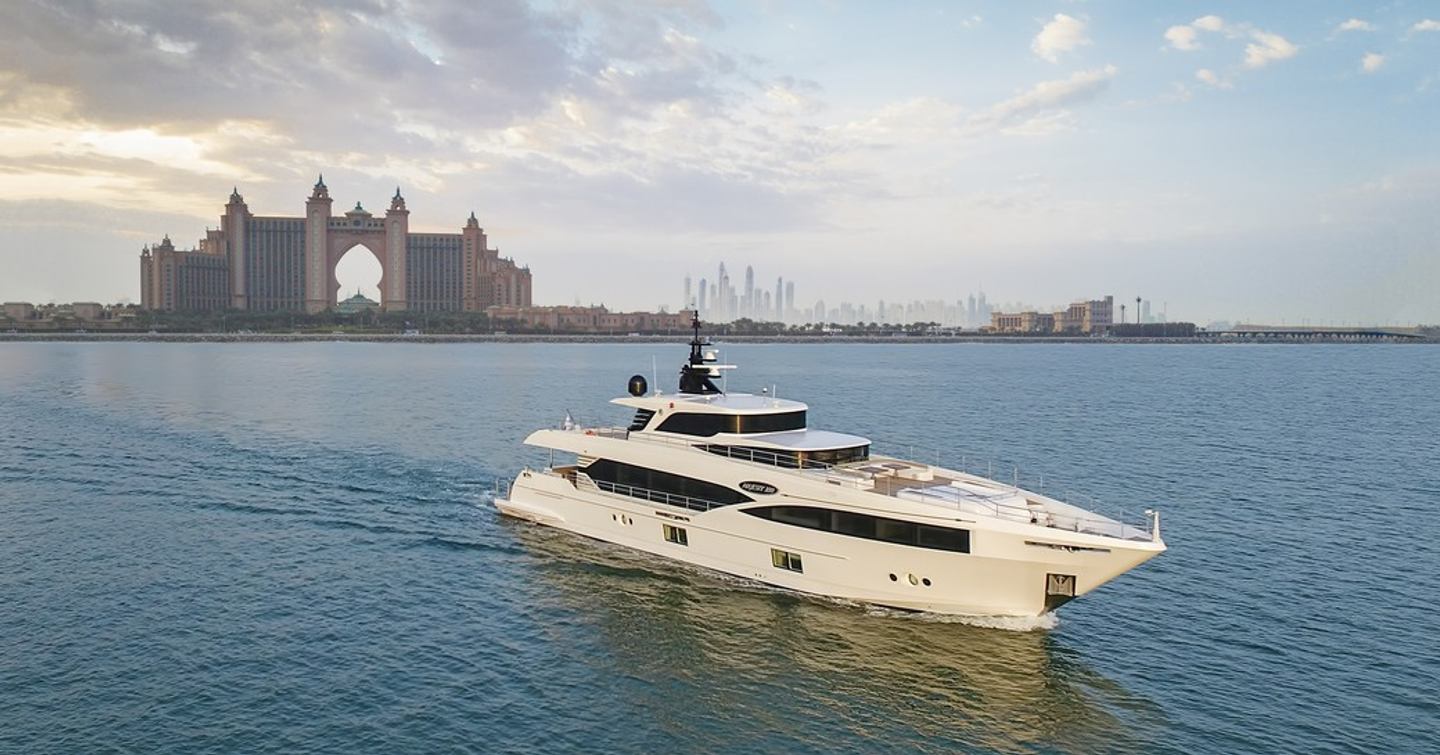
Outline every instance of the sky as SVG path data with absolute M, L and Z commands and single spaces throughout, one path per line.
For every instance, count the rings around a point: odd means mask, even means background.
M 533 269 L 536 304 L 602 303 L 618 309 L 679 307 L 684 276 L 712 278 L 720 261 L 736 276 L 749 264 L 767 289 L 779 275 L 796 282 L 797 304 L 955 299 L 983 289 L 990 300 L 1047 307 L 1106 294 L 1150 299 L 1173 320 L 1335 323 L 1440 322 L 1440 2 L 949 2 L 514 0 L 185 0 L 7 0 L 0 4 L 0 299 L 41 302 L 138 300 L 140 249 L 167 234 L 187 248 L 216 224 L 233 185 L 257 214 L 296 215 L 321 171 L 337 206 L 382 210 L 398 184 L 406 198 L 413 230 L 457 232 L 473 209 L 500 252 Z

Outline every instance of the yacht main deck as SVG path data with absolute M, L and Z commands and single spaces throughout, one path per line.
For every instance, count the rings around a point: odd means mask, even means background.
M 743 447 L 627 430 L 619 427 L 589 428 L 572 427 L 561 431 L 628 441 L 656 444 L 722 456 L 744 463 L 755 464 L 835 485 L 942 508 L 946 511 L 1134 541 L 1156 540 L 1159 526 L 1148 511 L 1144 517 L 1106 516 L 1074 504 L 1020 487 L 1017 482 L 1010 485 L 987 477 L 892 456 L 874 455 L 866 459 L 837 464 L 797 458 L 793 454 L 750 447 Z

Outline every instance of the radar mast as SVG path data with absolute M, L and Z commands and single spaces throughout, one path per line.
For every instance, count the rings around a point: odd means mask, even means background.
M 691 394 L 720 394 L 724 392 L 715 385 L 713 378 L 718 377 L 723 366 L 717 364 L 716 354 L 703 348 L 711 344 L 700 336 L 702 324 L 698 317 L 698 312 L 692 312 L 692 324 L 693 336 L 690 342 L 690 353 L 687 363 L 682 366 L 679 384 L 679 392 Z

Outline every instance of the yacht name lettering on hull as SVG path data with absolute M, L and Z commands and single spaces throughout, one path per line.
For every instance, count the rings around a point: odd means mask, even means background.
M 739 487 L 748 492 L 764 495 L 772 495 L 778 492 L 778 488 L 768 483 L 756 481 L 743 481 L 739 483 Z

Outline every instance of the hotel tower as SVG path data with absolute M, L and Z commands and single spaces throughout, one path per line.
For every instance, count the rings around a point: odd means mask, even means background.
M 232 191 L 218 229 L 209 230 L 196 249 L 177 250 L 168 236 L 156 245 L 145 247 L 140 256 L 142 307 L 158 310 L 218 310 L 320 312 L 336 306 L 339 285 L 334 272 L 341 257 L 357 246 L 366 248 L 381 264 L 380 303 L 384 311 L 482 311 L 491 306 L 531 306 L 531 272 L 488 246 L 487 237 L 473 213 L 459 233 L 416 233 L 409 231 L 409 212 L 398 187 L 383 217 L 374 216 L 357 202 L 354 208 L 337 217 L 332 211 L 332 201 L 322 176 L 314 186 L 302 217 L 253 215 L 238 191 Z

